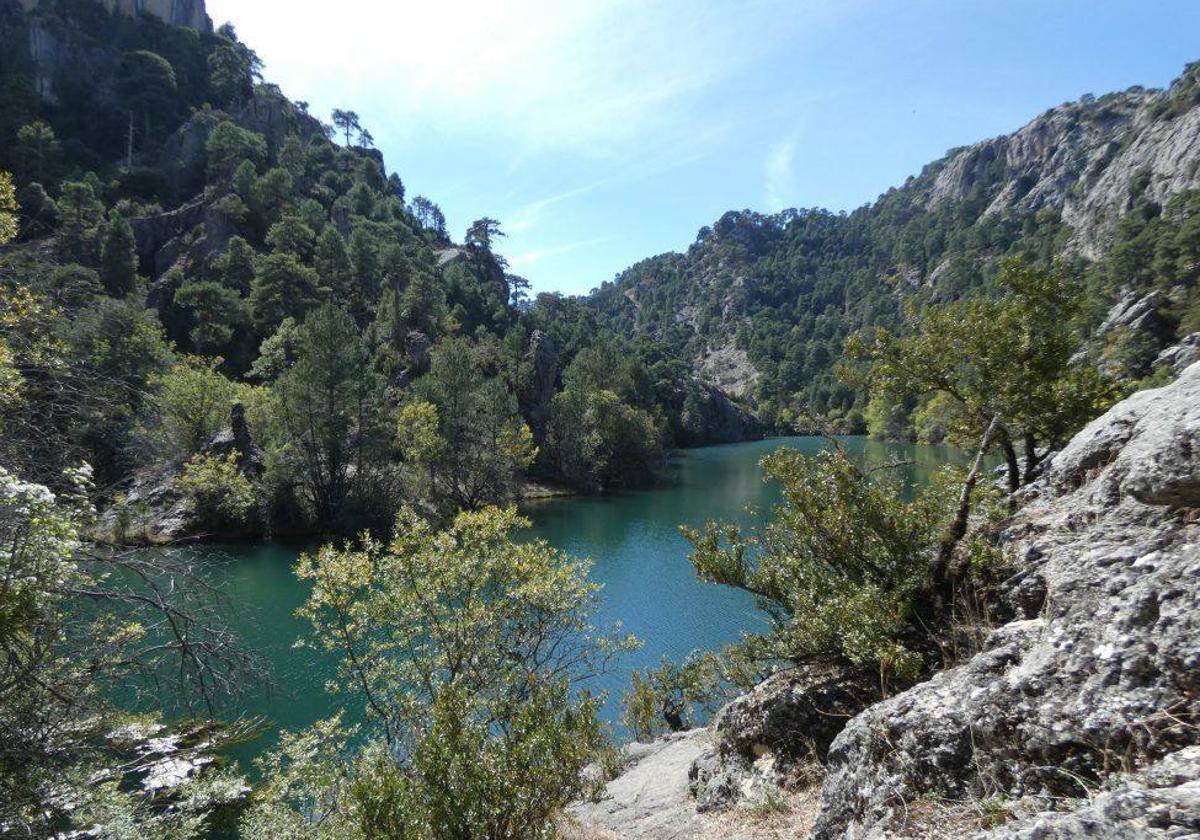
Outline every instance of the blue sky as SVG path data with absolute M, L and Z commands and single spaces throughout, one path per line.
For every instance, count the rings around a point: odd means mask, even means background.
M 323 116 L 335 107 L 356 109 L 410 192 L 439 202 L 457 239 L 475 217 L 498 217 L 509 235 L 500 249 L 537 290 L 583 293 L 647 255 L 686 248 L 699 229 L 730 209 L 774 210 L 817 206 L 844 211 L 868 202 L 953 147 L 1014 130 L 1053 104 L 1134 85 L 1165 86 L 1188 61 L 1200 59 L 1200 1 L 1187 0 L 424 0 L 207 0 L 217 24 L 229 20 L 266 62 L 266 77 Z

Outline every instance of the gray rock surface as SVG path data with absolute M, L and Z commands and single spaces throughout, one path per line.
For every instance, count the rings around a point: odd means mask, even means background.
M 1185 337 L 1176 344 L 1163 350 L 1154 361 L 1154 368 L 1164 367 L 1170 367 L 1173 373 L 1178 376 L 1188 367 L 1200 359 L 1200 332 L 1195 332 Z
M 977 840 L 1129 840 L 1133 838 L 1159 839 L 1200 837 L 1200 747 L 1191 747 L 1169 755 L 1145 771 L 1120 782 L 1114 790 L 1099 793 L 1076 809 L 1042 813 L 977 836 Z
M 748 799 L 761 784 L 786 784 L 803 763 L 824 762 L 830 743 L 854 715 L 879 698 L 877 683 L 865 675 L 795 668 L 775 675 L 726 705 L 712 722 L 714 748 L 699 756 L 691 771 L 692 788 L 698 811 L 723 810 Z
M 1200 110 L 1192 106 L 1194 80 L 1200 71 L 1194 64 L 1165 92 L 1136 88 L 1098 98 L 1088 97 L 1053 108 L 1014 133 L 977 143 L 955 152 L 942 162 L 925 200 L 929 206 L 964 200 L 979 188 L 991 199 L 986 215 L 1001 215 L 1011 211 L 1028 212 L 1049 209 L 1061 212 L 1062 218 L 1073 230 L 1073 247 L 1090 258 L 1100 256 L 1117 221 L 1140 197 L 1163 203 L 1171 196 L 1198 185 L 1200 154 Z
M 109 11 L 130 16 L 152 15 L 171 25 L 192 28 L 202 32 L 211 32 L 213 28 L 212 22 L 206 11 L 205 0 L 99 0 Z M 37 7 L 43 0 L 20 0 L 21 5 L 28 11 Z
M 820 819 L 813 836 L 819 840 L 881 836 L 907 803 L 922 797 L 971 798 L 1045 796 L 1076 799 L 1096 789 L 1114 769 L 1144 764 L 1199 741 L 1195 722 L 1200 719 L 1200 529 L 1195 516 L 1200 497 L 1200 366 L 1196 363 L 1169 387 L 1137 393 L 1088 426 L 1055 458 L 1044 477 L 1024 494 L 1021 508 L 1002 533 L 1002 544 L 1021 569 L 1011 589 L 1041 589 L 1022 617 L 994 631 L 983 650 L 966 663 L 867 710 L 852 721 L 831 745 Z M 1101 807 L 1129 808 L 1131 793 Z M 1115 835 L 1033 834 L 1029 837 Z
M 702 819 L 697 813 L 689 791 L 688 772 L 695 760 L 710 747 L 710 736 L 707 730 L 698 729 L 673 735 L 650 744 L 634 744 L 627 748 L 628 765 L 620 776 L 608 783 L 599 801 L 579 803 L 570 808 L 567 817 L 591 829 L 611 832 L 624 840 L 683 840 L 697 836 L 702 827 Z

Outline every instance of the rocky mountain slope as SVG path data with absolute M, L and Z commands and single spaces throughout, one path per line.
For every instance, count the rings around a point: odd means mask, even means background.
M 1200 589 L 1200 364 L 1192 364 L 1172 385 L 1135 394 L 1081 431 L 1051 464 L 1044 477 L 1021 493 L 1019 510 L 1004 526 L 1000 545 L 1017 570 L 1001 588 L 1011 621 L 994 629 L 980 651 L 958 665 L 849 719 L 828 749 L 812 839 L 976 836 L 996 838 L 1178 838 L 1200 833 Z M 611 783 L 600 801 L 578 807 L 578 820 L 617 837 L 711 837 L 715 823 L 695 813 L 710 797 L 711 766 L 729 761 L 731 741 L 751 744 L 754 767 L 725 799 L 748 798 L 785 757 L 780 748 L 817 731 L 798 714 L 817 694 L 761 687 L 719 715 L 713 730 L 688 733 L 653 747 L 637 746 L 632 769 Z M 675 814 L 675 834 L 646 830 L 661 813 Z
M 210 32 L 213 27 L 212 21 L 207 12 L 204 0 L 101 0 L 108 10 L 133 17 L 145 15 L 151 15 L 170 25 L 195 29 L 202 32 Z M 22 6 L 27 10 L 34 10 L 46 0 L 20 0 Z
M 1200 66 L 1192 65 L 1166 91 L 1135 88 L 1054 107 L 1014 133 L 954 150 L 872 204 L 841 216 L 817 210 L 789 211 L 772 216 L 733 211 L 702 231 L 685 254 L 666 254 L 635 265 L 593 294 L 593 303 L 611 323 L 627 331 L 665 337 L 685 347 L 696 366 L 731 392 L 755 397 L 769 418 L 842 414 L 861 406 L 862 397 L 840 386 L 830 372 L 847 334 L 862 326 L 899 324 L 903 302 L 951 299 L 987 285 L 1002 257 L 1018 255 L 1039 262 L 1061 253 L 1098 261 L 1112 251 L 1122 219 L 1135 209 L 1157 214 L 1176 196 L 1200 186 Z M 1112 287 L 1098 288 L 1102 306 L 1110 305 L 1138 279 L 1123 265 Z

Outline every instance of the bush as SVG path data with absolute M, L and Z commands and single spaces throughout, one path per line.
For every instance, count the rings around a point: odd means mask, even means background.
M 210 455 L 195 455 L 185 466 L 179 481 L 180 488 L 192 501 L 198 519 L 205 528 L 217 531 L 242 528 L 250 524 L 257 502 L 253 486 L 238 468 L 239 453 L 235 451 L 223 458 Z
M 839 448 L 812 456 L 785 447 L 762 461 L 767 477 L 780 484 L 784 499 L 767 525 L 747 536 L 735 525 L 710 523 L 703 531 L 682 530 L 695 549 L 691 559 L 701 579 L 748 591 L 772 622 L 768 633 L 749 635 L 732 649 L 738 682 L 753 683 L 774 663 L 822 661 L 875 669 L 884 685 L 893 678 L 913 679 L 923 666 L 923 651 L 910 642 L 916 599 L 927 581 L 931 558 L 941 533 L 946 494 L 930 489 L 908 502 L 898 481 L 887 470 L 863 471 Z
M 633 672 L 631 679 L 631 690 L 623 695 L 624 706 L 622 720 L 636 740 L 649 741 L 665 731 L 683 731 L 696 724 L 701 715 L 712 713 L 718 700 L 722 695 L 720 690 L 723 683 L 717 657 L 711 654 L 690 656 L 681 663 L 674 663 L 665 656 L 657 668 Z

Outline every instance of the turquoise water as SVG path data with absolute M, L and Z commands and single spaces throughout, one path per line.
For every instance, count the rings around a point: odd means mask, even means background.
M 747 505 L 765 511 L 778 500 L 777 488 L 762 481 L 759 460 L 784 444 L 812 452 L 829 444 L 818 438 L 793 438 L 690 450 L 672 463 L 664 481 L 653 490 L 589 497 L 557 499 L 527 504 L 525 512 L 534 523 L 532 534 L 565 551 L 594 560 L 593 577 L 603 585 L 597 622 L 604 627 L 618 620 L 644 643 L 642 649 L 621 659 L 615 670 L 590 686 L 611 694 L 604 714 L 613 721 L 619 712 L 619 693 L 628 686 L 630 670 L 657 663 L 664 654 L 677 659 L 694 650 L 712 650 L 738 639 L 742 632 L 761 626 L 750 598 L 739 592 L 698 582 L 688 561 L 688 545 L 678 530 L 681 524 L 697 527 L 713 519 L 752 521 Z M 239 747 L 234 755 L 245 762 L 274 743 L 276 729 L 298 730 L 337 711 L 337 703 L 323 688 L 332 670 L 332 660 L 321 652 L 294 648 L 295 640 L 308 634 L 308 624 L 292 614 L 306 597 L 306 588 L 292 575 L 292 565 L 304 546 L 269 544 L 202 549 L 228 600 L 228 623 L 268 662 L 276 687 L 272 692 L 256 692 L 243 699 L 237 712 L 268 717 L 272 730 L 256 741 Z M 953 450 L 849 439 L 847 450 L 874 464 L 896 458 L 915 461 L 902 469 L 907 481 L 923 484 L 938 466 L 959 458 Z

